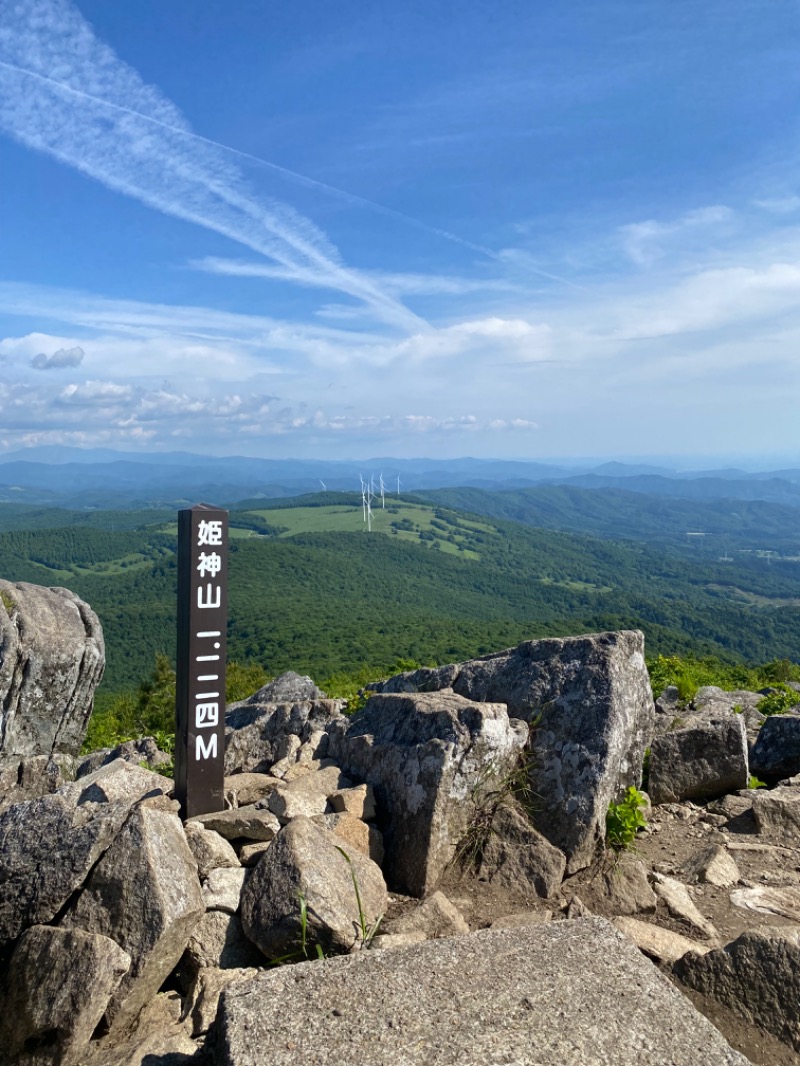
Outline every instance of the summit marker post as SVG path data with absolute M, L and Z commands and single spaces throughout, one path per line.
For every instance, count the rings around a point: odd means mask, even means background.
M 200 504 L 178 512 L 178 632 L 177 649 L 175 789 L 183 819 L 224 810 L 224 731 L 225 709 L 227 596 L 228 514 L 225 510 Z

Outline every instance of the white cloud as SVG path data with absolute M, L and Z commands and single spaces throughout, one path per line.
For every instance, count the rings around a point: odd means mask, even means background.
M 694 231 L 706 229 L 730 222 L 733 217 L 733 212 L 729 207 L 722 205 L 714 205 L 690 211 L 674 220 L 662 222 L 651 219 L 646 221 L 624 225 L 621 229 L 624 245 L 628 255 L 636 264 L 645 266 L 649 265 L 665 254 L 666 247 L 677 239 L 683 239 Z

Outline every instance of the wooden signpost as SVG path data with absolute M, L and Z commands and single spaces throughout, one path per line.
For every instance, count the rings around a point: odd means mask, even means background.
M 183 818 L 224 810 L 224 743 L 227 594 L 228 512 L 203 504 L 178 512 L 178 613 L 175 787 Z

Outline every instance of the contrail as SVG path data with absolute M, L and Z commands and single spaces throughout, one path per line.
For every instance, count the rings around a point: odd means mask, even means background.
M 186 129 L 162 121 L 137 110 L 117 104 L 73 87 L 42 74 L 0 59 L 0 67 L 47 84 L 65 93 L 135 117 L 172 133 L 218 149 L 262 167 L 272 170 L 301 185 L 322 191 L 341 199 L 353 206 L 362 207 L 402 222 L 424 232 L 429 233 L 478 253 L 489 259 L 507 265 L 503 256 L 489 248 L 461 237 L 445 229 L 429 225 L 414 217 L 267 160 Z M 587 292 L 585 287 L 563 277 L 530 265 L 526 268 L 531 272 L 548 279 Z

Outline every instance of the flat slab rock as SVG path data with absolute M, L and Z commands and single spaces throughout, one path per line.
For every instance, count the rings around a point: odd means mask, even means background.
M 270 971 L 249 982 L 238 982 L 223 993 L 218 1016 L 219 1036 L 217 1053 L 219 1066 L 263 1066 L 267 1052 L 270 1066 L 341 1066 L 342 1062 L 370 1066 L 512 1066 L 711 1066 L 747 1066 L 747 1060 L 731 1048 L 717 1030 L 609 923 L 601 919 L 584 919 L 513 930 L 492 930 L 385 951 L 369 952 Z

